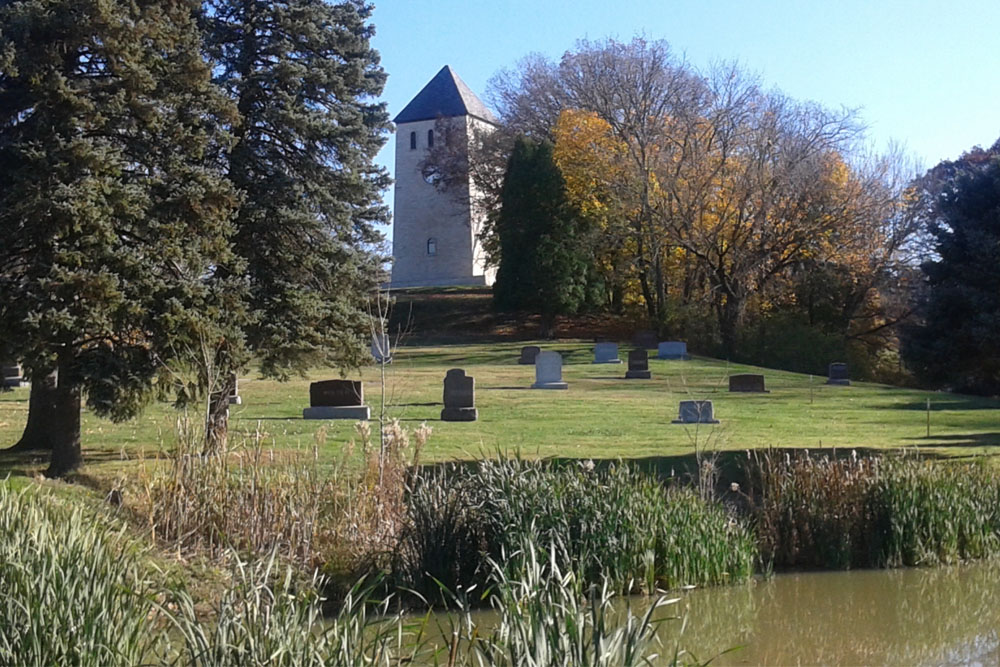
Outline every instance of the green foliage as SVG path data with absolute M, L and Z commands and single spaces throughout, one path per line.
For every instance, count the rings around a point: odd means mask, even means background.
M 137 552 L 124 544 L 122 534 L 78 506 L 68 510 L 50 498 L 29 490 L 15 492 L 0 482 L 0 660 L 0 664 L 105 666 L 142 664 L 147 652 L 154 647 L 158 638 L 150 619 L 154 608 L 153 589 Z
M 233 335 L 226 317 L 241 287 L 216 274 L 220 268 L 240 266 L 228 247 L 236 195 L 221 173 L 219 156 L 228 140 L 219 127 L 231 121 L 233 109 L 211 84 L 209 68 L 200 55 L 200 35 L 192 2 L 87 2 L 80 0 L 25 0 L 0 7 L 0 169 L 5 174 L 0 186 L 0 333 L 9 353 L 21 359 L 32 377 L 41 377 L 58 367 L 60 388 L 68 397 L 83 390 L 93 411 L 120 420 L 134 415 L 152 398 L 155 378 L 167 362 L 185 356 L 202 341 Z
M 925 382 L 966 392 L 993 395 L 1000 393 L 1000 354 L 993 342 L 1000 323 L 1000 145 L 999 141 L 991 150 L 969 153 L 956 163 L 944 162 L 927 174 L 922 182 L 931 200 L 923 214 L 936 258 L 923 264 L 927 290 L 923 311 L 923 325 L 906 329 L 903 351 L 905 360 L 919 378 Z
M 209 51 L 217 63 L 216 81 L 236 103 L 240 115 L 232 130 L 236 142 L 228 157 L 228 177 L 245 196 L 236 218 L 235 251 L 245 262 L 231 271 L 248 285 L 246 341 L 267 376 L 281 378 L 317 365 L 352 366 L 365 359 L 368 318 L 366 299 L 382 277 L 374 245 L 382 239 L 373 226 L 388 222 L 388 212 L 380 197 L 390 180 L 373 159 L 388 137 L 389 123 L 384 103 L 377 100 L 387 77 L 372 46 L 371 6 L 362 1 L 286 0 L 278 2 L 206 0 L 205 26 Z M 239 367 L 247 358 L 236 356 L 219 363 Z
M 568 200 L 563 177 L 553 159 L 551 144 L 519 137 L 507 165 L 496 229 L 499 238 L 500 260 L 494 291 L 495 305 L 502 310 L 534 310 L 550 320 L 554 315 L 575 313 L 586 303 L 588 296 L 588 279 L 594 275 L 585 247 L 586 229 L 583 221 Z
M 522 540 L 534 539 L 542 550 L 555 549 L 559 567 L 587 584 L 604 581 L 613 589 L 625 591 L 740 581 L 753 573 L 757 551 L 751 533 L 727 514 L 723 508 L 685 489 L 667 490 L 659 482 L 619 465 L 602 472 L 583 465 L 560 466 L 511 458 L 496 458 L 419 479 L 408 500 L 411 515 L 418 518 L 402 536 L 396 576 L 406 585 L 431 594 L 435 578 L 455 590 L 486 585 L 486 558 L 502 563 L 521 548 Z
M 906 459 L 838 458 L 765 454 L 748 459 L 746 495 L 765 559 L 776 566 L 835 568 L 927 565 L 1000 555 L 1000 478 L 984 464 L 945 464 Z

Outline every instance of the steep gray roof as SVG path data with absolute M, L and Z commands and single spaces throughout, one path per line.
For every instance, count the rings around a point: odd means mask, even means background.
M 495 117 L 483 103 L 447 64 L 435 76 L 394 119 L 396 124 L 434 119 L 440 116 L 449 117 L 468 115 L 493 123 L 497 122 Z

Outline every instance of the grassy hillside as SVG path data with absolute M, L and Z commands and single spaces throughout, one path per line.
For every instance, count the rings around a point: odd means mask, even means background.
M 434 429 L 422 458 L 427 461 L 473 458 L 484 452 L 519 449 L 526 455 L 547 457 L 622 458 L 676 457 L 702 449 L 738 450 L 763 447 L 913 448 L 936 455 L 961 456 L 990 453 L 1000 444 L 1000 402 L 981 398 L 902 389 L 860 382 L 848 387 L 824 385 L 825 378 L 761 369 L 698 358 L 686 362 L 650 360 L 653 380 L 624 380 L 625 365 L 592 365 L 592 342 L 541 342 L 540 347 L 563 352 L 568 391 L 530 390 L 535 368 L 515 364 L 522 342 L 402 347 L 387 372 L 385 414 L 412 428 L 425 421 Z M 280 383 L 252 377 L 241 380 L 242 406 L 233 406 L 233 429 L 249 433 L 263 431 L 266 447 L 281 450 L 312 447 L 318 430 L 327 433 L 319 456 L 332 462 L 355 433 L 353 423 L 301 420 L 301 410 L 308 405 L 308 383 L 313 380 L 338 377 L 331 371 L 314 371 L 309 378 Z M 173 445 L 177 413 L 168 405 L 156 405 L 136 420 L 116 425 L 85 413 L 83 422 L 85 455 L 91 475 L 113 475 L 141 452 L 147 457 Z M 447 370 L 459 366 L 475 377 L 480 421 L 469 423 L 440 423 L 443 378 Z M 14 443 L 26 419 L 28 389 L 0 394 L 0 444 Z M 714 400 L 719 425 L 698 427 L 670 424 L 677 414 L 678 401 L 691 398 Z M 764 374 L 771 394 L 728 394 L 727 374 L 755 370 Z M 378 415 L 382 389 L 375 367 L 362 371 L 367 402 Z M 926 437 L 926 399 L 931 399 L 931 437 Z M 21 471 L 32 468 L 23 459 L 5 459 Z

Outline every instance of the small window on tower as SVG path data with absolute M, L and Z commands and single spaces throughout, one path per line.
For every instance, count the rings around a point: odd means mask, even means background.
M 429 148 L 434 146 L 434 131 L 431 129 L 432 130 L 428 130 L 427 139 L 427 143 Z
M 427 240 L 427 254 L 430 256 L 435 256 L 437 249 L 437 244 L 436 239 L 432 237 Z
M 417 146 L 417 139 L 416 132 L 411 132 L 410 135 L 410 148 L 411 150 L 415 150 Z

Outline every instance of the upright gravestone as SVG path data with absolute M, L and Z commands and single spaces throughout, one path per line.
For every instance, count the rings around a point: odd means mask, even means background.
M 618 344 L 613 342 L 597 342 L 594 350 L 595 356 L 593 363 L 598 364 L 618 364 L 622 363 L 618 356 Z
M 561 372 L 562 370 L 562 357 L 558 352 L 552 351 L 541 351 L 537 356 L 535 361 L 536 377 L 536 382 L 530 387 L 534 389 L 568 389 L 568 384 L 562 380 Z
M 634 347 L 645 349 L 656 349 L 658 341 L 656 332 L 649 330 L 641 330 L 634 333 L 632 341 Z
M 765 380 L 763 374 L 734 374 L 729 377 L 729 392 L 754 393 L 769 393 L 765 388 Z
M 2 379 L 4 388 L 19 388 L 28 386 L 28 381 L 24 378 L 22 369 L 20 365 L 14 362 L 7 362 L 2 365 Z
M 363 385 L 361 381 L 341 380 L 328 380 L 310 383 L 310 407 L 303 410 L 303 419 L 343 419 L 366 420 L 370 418 L 370 408 L 364 405 L 363 394 Z
M 827 384 L 834 385 L 850 385 L 848 370 L 848 364 L 840 362 L 836 362 L 829 365 Z
M 658 359 L 682 360 L 688 359 L 686 342 L 680 341 L 669 341 L 665 342 L 660 342 L 658 346 L 658 355 Z
M 525 365 L 534 365 L 538 354 L 540 353 L 540 348 L 537 346 L 526 346 L 521 348 L 521 355 L 518 360 L 518 364 Z
M 377 334 L 372 336 L 371 353 L 376 363 L 390 363 L 392 360 L 392 349 L 389 334 Z
M 708 400 L 689 400 L 680 402 L 678 419 L 673 420 L 672 423 L 679 424 L 718 424 L 720 422 L 714 418 L 712 401 Z
M 651 374 L 648 365 L 648 352 L 644 349 L 636 349 L 630 351 L 628 355 L 628 369 L 625 375 L 626 379 L 651 379 Z
M 237 373 L 232 373 L 230 377 L 232 392 L 228 398 L 229 404 L 232 405 L 242 405 L 242 400 L 239 394 L 239 379 Z
M 441 421 L 476 421 L 478 413 L 475 407 L 475 385 L 474 378 L 466 375 L 464 369 L 451 369 L 445 374 L 443 395 L 444 407 L 441 413 Z

